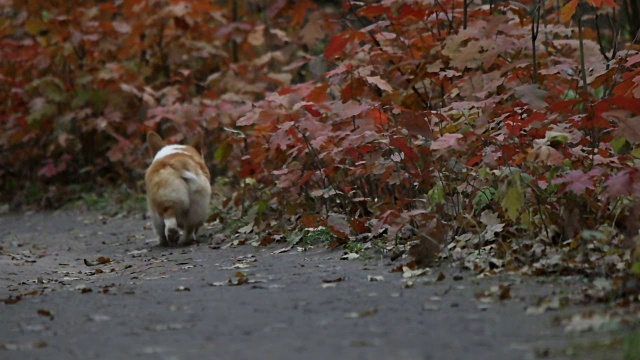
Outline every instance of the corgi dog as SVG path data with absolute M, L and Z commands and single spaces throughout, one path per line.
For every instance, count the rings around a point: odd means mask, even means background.
M 188 244 L 195 239 L 197 230 L 204 222 L 208 215 L 211 193 L 210 174 L 200 151 L 202 147 L 202 135 L 198 137 L 191 145 L 167 145 L 157 133 L 152 131 L 147 133 L 147 144 L 153 157 L 153 161 L 147 170 L 145 176 L 148 206 L 155 230 L 159 237 L 160 246 L 166 246 L 179 243 Z

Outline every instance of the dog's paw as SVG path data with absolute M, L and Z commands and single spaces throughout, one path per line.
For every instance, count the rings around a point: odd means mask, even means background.
M 165 247 L 169 245 L 168 241 L 167 240 L 166 236 L 161 236 L 159 239 L 159 246 Z
M 180 233 L 178 229 L 176 228 L 169 228 L 166 230 L 167 234 L 167 239 L 168 243 L 173 245 L 178 243 L 178 241 L 180 237 Z

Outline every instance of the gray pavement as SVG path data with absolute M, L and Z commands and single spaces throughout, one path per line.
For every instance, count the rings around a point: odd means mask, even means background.
M 402 261 L 392 262 L 388 259 L 340 260 L 343 251 L 319 248 L 271 254 L 288 244 L 273 244 L 267 247 L 229 246 L 228 241 L 205 241 L 189 247 L 159 248 L 149 222 L 139 214 L 109 218 L 94 212 L 62 211 L 0 216 L 0 304 L 0 359 L 425 359 L 509 359 L 568 358 L 568 350 L 577 347 L 579 358 L 621 358 L 620 349 L 593 352 L 584 342 L 585 335 L 565 333 L 562 319 L 589 308 L 575 306 L 531 316 L 524 311 L 546 296 L 580 291 L 581 279 L 536 279 L 505 275 L 481 280 L 452 266 L 442 266 L 417 277 L 404 279 L 401 273 L 389 272 Z M 501 300 L 492 286 L 510 286 L 509 297 Z M 442 272 L 444 279 L 435 281 Z

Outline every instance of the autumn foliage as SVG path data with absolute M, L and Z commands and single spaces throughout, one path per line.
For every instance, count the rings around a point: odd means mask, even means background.
M 122 184 L 139 193 L 148 154 L 143 147 L 144 132 L 155 129 L 177 142 L 200 131 L 206 136 L 208 157 L 217 179 L 219 205 L 213 216 L 223 222 L 240 211 L 244 233 L 253 233 L 259 243 L 268 244 L 292 232 L 322 226 L 331 231 L 334 245 L 379 240 L 411 245 L 417 261 L 429 262 L 441 247 L 441 257 L 458 259 L 477 272 L 526 266 L 534 273 L 616 267 L 639 234 L 640 55 L 632 21 L 614 21 L 629 9 L 612 0 L 573 0 L 564 4 L 531 1 L 489 2 L 450 0 L 323 3 L 310 1 L 131 1 L 119 2 L 33 2 L 6 4 L 0 26 L 0 66 L 1 134 L 0 179 L 4 198 L 16 202 L 34 194 L 48 206 L 69 198 L 81 185 L 95 189 Z M 555 253 L 572 258 L 568 264 L 549 263 Z

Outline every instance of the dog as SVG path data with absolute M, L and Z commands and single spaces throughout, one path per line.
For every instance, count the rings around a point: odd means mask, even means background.
M 146 172 L 145 179 L 148 206 L 155 230 L 159 237 L 159 245 L 164 246 L 174 245 L 180 242 L 186 245 L 194 241 L 198 230 L 208 216 L 211 195 L 210 174 L 202 155 L 202 135 L 198 136 L 190 145 L 167 145 L 163 139 L 156 133 L 152 131 L 147 133 L 147 144 L 151 152 L 153 160 Z

